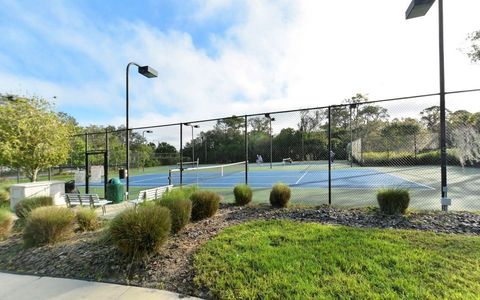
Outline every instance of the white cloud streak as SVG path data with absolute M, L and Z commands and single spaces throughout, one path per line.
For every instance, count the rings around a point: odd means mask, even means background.
M 354 1 L 300 1 L 196 1 L 200 11 L 191 17 L 194 22 L 203 22 L 234 10 L 243 15 L 223 33 L 211 35 L 211 46 L 216 54 L 210 56 L 205 49 L 196 47 L 189 33 L 176 30 L 162 31 L 140 22 L 117 21 L 104 28 L 89 21 L 88 16 L 61 3 L 56 3 L 46 15 L 31 11 L 19 5 L 13 5 L 9 8 L 46 40 L 60 47 L 77 52 L 93 67 L 91 71 L 78 67 L 75 61 L 63 61 L 67 76 L 73 76 L 78 81 L 67 83 L 33 76 L 23 76 L 0 69 L 2 92 L 28 92 L 48 98 L 57 95 L 59 108 L 77 117 L 82 124 L 94 123 L 119 125 L 124 123 L 125 65 L 130 61 L 151 65 L 159 71 L 159 78 L 150 81 L 131 71 L 131 126 L 144 126 L 275 110 L 321 106 L 338 103 L 358 92 L 367 93 L 373 99 L 434 92 L 438 90 L 438 53 L 436 5 L 426 17 L 406 21 L 403 14 L 409 1 L 390 1 L 374 0 L 367 2 Z M 445 4 L 445 25 L 447 90 L 480 87 L 480 65 L 471 64 L 459 48 L 465 48 L 465 39 L 468 33 L 480 28 L 480 21 L 474 13 L 480 11 L 480 4 L 474 0 L 465 0 L 461 5 L 452 1 Z M 462 98 L 456 97 L 459 106 L 480 110 L 477 99 L 479 95 L 471 94 Z M 0 52 L 0 61 L 12 62 Z M 80 112 L 94 109 L 95 112 L 87 115 Z

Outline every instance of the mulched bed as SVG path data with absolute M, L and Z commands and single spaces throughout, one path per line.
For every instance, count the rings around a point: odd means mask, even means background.
M 159 253 L 141 262 L 133 262 L 121 256 L 108 241 L 103 230 L 87 233 L 76 233 L 69 241 L 50 246 L 27 249 L 23 249 L 21 233 L 16 233 L 0 244 L 0 270 L 31 274 L 92 280 L 125 284 L 164 289 L 176 292 L 205 298 L 209 297 L 208 292 L 195 287 L 193 283 L 194 272 L 192 264 L 193 256 L 198 247 L 216 235 L 226 227 L 256 219 L 286 219 L 361 227 L 389 228 L 423 230 L 453 234 L 480 235 L 480 215 L 466 212 L 421 212 L 411 213 L 406 216 L 385 216 L 371 209 L 337 209 L 324 206 L 317 208 L 304 208 L 272 209 L 266 206 L 238 207 L 224 203 L 213 218 L 190 224 L 183 230 L 170 238 Z

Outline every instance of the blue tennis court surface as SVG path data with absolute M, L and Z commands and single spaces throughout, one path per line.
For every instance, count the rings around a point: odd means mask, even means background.
M 340 169 L 332 170 L 332 188 L 355 189 L 401 188 L 414 189 L 427 189 L 432 190 L 433 188 L 429 186 L 403 178 L 398 175 L 383 172 L 369 168 Z M 262 170 L 250 171 L 248 174 L 248 182 L 251 187 L 256 188 L 268 188 L 278 182 L 285 183 L 294 188 L 328 188 L 328 171 L 324 170 L 274 170 Z M 212 188 L 228 188 L 240 183 L 244 183 L 245 177 L 245 172 L 239 172 L 223 176 L 210 172 L 198 172 L 194 173 L 184 172 L 183 177 L 183 184 L 197 184 L 201 187 Z M 130 176 L 130 186 L 146 187 L 163 186 L 169 183 L 167 174 L 148 174 L 144 175 Z M 179 185 L 179 179 L 178 177 L 173 180 L 174 185 Z M 91 186 L 100 185 L 102 183 L 92 183 Z

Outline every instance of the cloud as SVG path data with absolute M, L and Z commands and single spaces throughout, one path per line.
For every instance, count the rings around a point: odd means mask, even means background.
M 431 13 L 424 18 L 405 21 L 403 13 L 407 3 L 393 3 L 377 0 L 367 4 L 357 1 L 326 2 L 316 1 L 220 1 L 198 0 L 188 3 L 198 9 L 191 19 L 199 25 L 227 16 L 237 16 L 220 32 L 212 31 L 208 36 L 209 50 L 195 44 L 193 35 L 178 28 L 160 29 L 149 23 L 132 20 L 111 20 L 98 23 L 78 7 L 62 2 L 55 2 L 42 8 L 30 9 L 25 4 L 9 3 L 8 8 L 18 24 L 9 35 L 8 41 L 22 40 L 14 45 L 23 54 L 26 47 L 33 47 L 32 52 L 21 58 L 33 70 L 22 74 L 15 69 L 15 61 L 7 51 L 0 51 L 0 62 L 6 62 L 0 69 L 1 92 L 32 93 L 48 98 L 56 95 L 59 109 L 74 115 L 83 124 L 123 124 L 125 112 L 125 68 L 129 60 L 151 65 L 159 71 L 157 79 L 146 79 L 131 69 L 130 80 L 131 126 L 144 126 L 275 110 L 322 106 L 338 103 L 358 92 L 368 93 L 372 99 L 434 92 L 438 91 L 438 67 L 435 14 Z M 464 54 L 457 50 L 464 42 L 467 33 L 480 28 L 480 22 L 472 13 L 480 5 L 473 0 L 467 0 L 462 10 L 469 6 L 468 20 L 464 21 L 459 10 L 452 7 L 446 15 L 447 90 L 478 87 L 480 66 L 470 64 Z M 49 50 L 43 55 L 33 53 L 39 45 L 45 45 Z M 411 105 L 405 104 L 405 110 L 414 111 Z M 471 101 L 471 96 L 462 98 L 465 103 Z

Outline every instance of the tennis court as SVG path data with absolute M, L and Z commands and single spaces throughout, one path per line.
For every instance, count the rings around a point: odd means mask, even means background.
M 410 207 L 416 209 L 440 209 L 440 183 L 439 166 L 383 167 L 370 167 L 350 166 L 347 161 L 332 164 L 332 205 L 339 207 L 353 207 L 376 206 L 376 194 L 379 188 L 404 188 L 410 191 L 411 198 Z M 270 189 L 273 184 L 280 182 L 288 184 L 292 189 L 291 204 L 312 205 L 328 204 L 328 165 L 326 161 L 321 162 L 302 162 L 291 164 L 274 163 L 271 170 L 269 164 L 249 164 L 248 181 L 254 192 L 254 203 L 268 203 Z M 214 190 L 223 196 L 225 202 L 233 202 L 233 188 L 236 184 L 245 183 L 245 164 L 235 164 L 230 168 L 223 168 L 218 165 L 210 165 L 207 169 L 203 167 L 184 169 L 182 181 L 184 185 L 191 185 L 195 184 L 203 188 Z M 449 196 L 452 200 L 452 210 L 480 210 L 480 199 L 474 191 L 480 184 L 480 174 L 473 169 L 451 166 L 449 170 Z M 145 174 L 135 174 L 130 177 L 130 187 L 132 196 L 139 190 L 169 184 L 169 167 L 164 167 L 147 170 Z M 103 190 L 103 182 L 93 182 L 90 189 L 101 194 Z M 179 186 L 179 172 L 172 175 L 171 181 L 175 186 Z M 170 168 L 176 169 L 177 165 Z
M 253 188 L 269 188 L 274 184 L 280 182 L 287 184 L 293 188 L 328 188 L 329 184 L 327 163 L 283 165 L 276 163 L 271 170 L 268 164 L 258 165 L 253 165 L 248 172 L 248 183 Z M 337 166 L 333 163 L 332 174 L 332 188 L 362 189 L 397 188 L 433 190 L 431 186 L 405 178 L 395 172 L 383 171 L 373 168 L 365 168 L 355 167 L 349 168 L 344 165 Z M 212 166 L 184 169 L 182 176 L 182 184 L 187 185 L 195 184 L 204 188 L 220 188 L 233 187 L 237 184 L 245 182 L 245 163 L 237 163 L 223 166 Z M 160 173 L 130 176 L 130 187 L 142 187 L 163 186 L 171 183 L 176 186 L 180 185 L 180 174 L 179 169 L 174 169 L 169 182 L 169 173 Z M 101 186 L 102 182 L 93 182 L 91 186 Z

